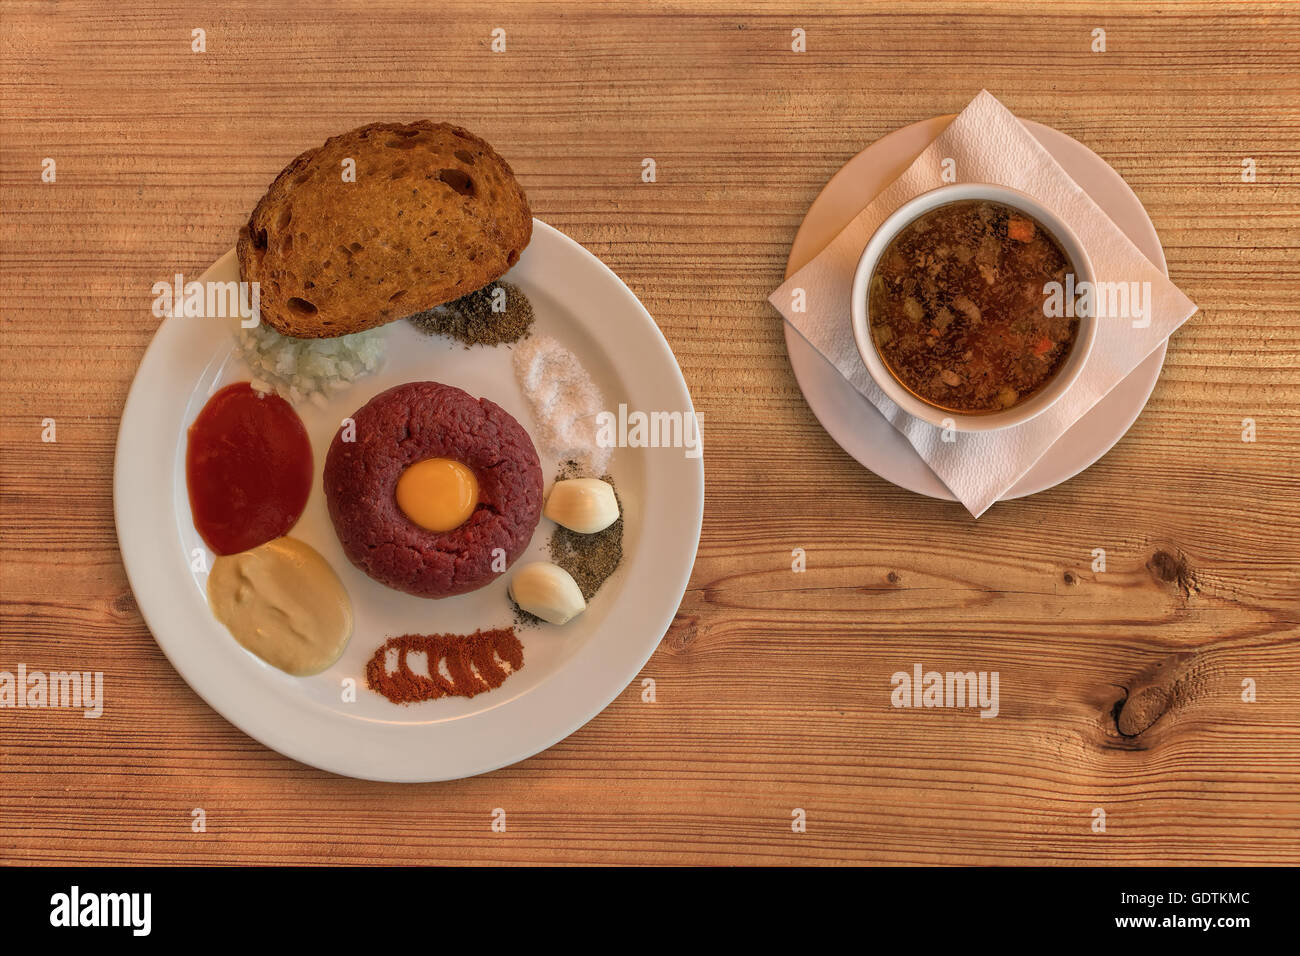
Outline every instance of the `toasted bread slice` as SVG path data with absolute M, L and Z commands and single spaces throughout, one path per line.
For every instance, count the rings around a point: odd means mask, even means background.
M 421 120 L 410 124 L 374 123 L 328 139 L 322 147 L 302 153 L 277 176 L 240 233 L 237 250 L 242 280 L 259 283 L 261 317 L 278 332 L 300 338 L 334 337 L 375 327 L 434 307 L 484 287 L 514 265 L 531 238 L 532 219 L 527 200 L 507 163 L 484 141 L 458 126 Z M 355 165 L 355 182 L 345 178 L 349 159 Z

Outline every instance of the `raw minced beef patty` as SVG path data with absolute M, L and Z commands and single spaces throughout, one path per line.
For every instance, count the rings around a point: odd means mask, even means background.
M 343 549 L 352 563 L 372 578 L 396 589 L 432 599 L 477 590 L 500 576 L 492 567 L 494 549 L 504 549 L 507 567 L 524 551 L 540 518 L 544 484 L 539 459 L 528 433 L 512 416 L 488 399 L 475 399 L 461 389 L 432 381 L 402 384 L 381 393 L 354 414 L 355 441 L 343 442 L 344 430 L 337 432 L 326 458 L 323 479 L 329 512 Z M 479 486 L 479 503 L 468 521 L 449 532 L 434 532 L 416 525 L 400 510 L 395 497 L 396 482 L 407 467 L 428 458 L 450 458 L 472 469 Z

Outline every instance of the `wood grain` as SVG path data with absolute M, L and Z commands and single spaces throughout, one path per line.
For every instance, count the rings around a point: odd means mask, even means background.
M 6 3 L 0 34 L 0 667 L 102 669 L 112 696 L 99 721 L 69 711 L 0 710 L 0 860 L 36 862 L 909 863 L 1300 863 L 1300 468 L 1300 242 L 1300 24 L 1285 4 L 816 5 L 742 4 L 305 4 L 270 0 L 221 4 Z M 426 117 L 454 121 L 485 135 L 515 166 L 537 213 L 601 256 L 643 300 L 667 335 L 706 423 L 707 507 L 698 561 L 676 621 L 643 673 L 657 680 L 657 703 L 641 703 L 639 681 L 590 724 L 544 754 L 496 773 L 450 784 L 400 787 L 347 780 L 295 764 L 242 735 L 195 696 L 169 666 L 139 617 L 117 553 L 110 488 L 117 418 L 153 328 L 150 287 L 161 276 L 197 273 L 231 245 L 238 225 L 280 166 L 303 149 L 364 121 Z M 788 368 L 778 315 L 767 305 L 803 212 L 826 180 L 863 146 L 898 126 L 959 109 L 984 87 L 1018 113 L 1076 136 L 1115 166 L 1142 199 L 1162 236 L 1172 276 L 1202 309 L 1173 339 L 1160 383 L 1133 430 L 1094 468 L 1049 492 L 996 506 L 982 519 L 890 486 L 856 465 L 820 430 Z M 891 708 L 890 674 L 913 667 L 999 671 L 1001 713 Z M 507 53 L 489 52 L 492 27 L 507 29 Z M 58 420 L 58 443 L 39 441 L 44 417 Z M 42 158 L 57 159 L 57 184 L 40 182 Z M 658 182 L 640 183 L 642 158 L 656 158 Z M 190 53 L 192 28 L 207 30 L 207 53 Z M 792 28 L 807 30 L 808 52 L 790 52 Z M 190 832 L 192 808 L 207 810 L 207 833 Z M 494 807 L 508 810 L 507 833 L 490 832 Z M 1089 51 L 1094 27 L 1107 30 L 1107 52 Z M 1244 157 L 1257 161 L 1258 182 L 1240 182 Z M 791 573 L 792 549 L 806 549 L 807 572 Z M 807 833 L 791 832 L 792 809 L 807 811 Z M 1257 421 L 1258 441 L 1240 440 L 1245 417 Z M 1092 571 L 1092 549 L 1107 550 L 1107 571 Z M 1094 809 L 1106 810 L 1106 833 L 1092 832 Z

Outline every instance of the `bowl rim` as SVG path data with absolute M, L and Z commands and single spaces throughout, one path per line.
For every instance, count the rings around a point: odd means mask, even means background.
M 1088 360 L 1096 337 L 1097 324 L 1095 315 L 1081 315 L 1075 345 L 1062 368 L 1050 382 L 1023 403 L 1003 411 L 967 414 L 930 404 L 914 394 L 896 379 L 876 350 L 870 331 L 866 289 L 881 255 L 897 235 L 920 215 L 952 202 L 983 199 L 1003 203 L 1028 214 L 1049 229 L 1072 262 L 1077 283 L 1096 281 L 1091 259 L 1075 232 L 1048 206 L 1024 192 L 1001 184 L 967 182 L 946 184 L 916 195 L 903 203 L 881 222 L 867 241 L 856 267 L 851 292 L 851 322 L 857 350 L 873 381 L 895 405 L 913 417 L 939 428 L 965 432 L 996 431 L 1029 422 L 1055 404 L 1077 380 Z

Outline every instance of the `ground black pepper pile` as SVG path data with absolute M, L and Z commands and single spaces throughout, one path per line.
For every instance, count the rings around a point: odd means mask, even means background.
M 553 532 L 549 547 L 552 561 L 571 574 L 587 602 L 592 599 L 606 579 L 615 571 L 622 559 L 622 539 L 623 521 L 622 516 L 603 531 L 592 534 L 580 534 L 560 526 Z
M 591 534 L 581 534 L 557 525 L 548 544 L 552 562 L 564 569 L 573 577 L 586 601 L 590 602 L 603 584 L 617 568 L 623 556 L 622 541 L 623 524 L 622 504 L 611 476 L 604 476 L 603 480 L 614 488 L 621 516 L 605 530 Z M 516 624 L 531 625 L 539 623 L 540 619 L 516 607 Z M 562 480 L 578 476 L 576 466 L 566 462 L 556 480 Z
M 498 281 L 459 299 L 410 317 L 409 321 L 416 327 L 427 334 L 445 335 L 462 342 L 467 346 L 480 345 L 494 346 L 516 342 L 529 335 L 534 319 L 534 313 L 530 302 L 521 289 L 511 283 Z M 495 291 L 498 287 L 505 292 L 505 309 L 499 312 L 493 310 Z

